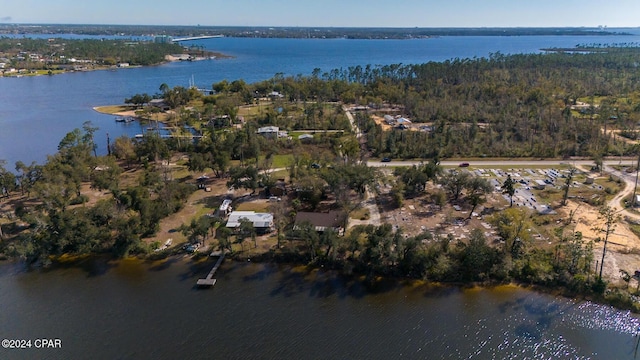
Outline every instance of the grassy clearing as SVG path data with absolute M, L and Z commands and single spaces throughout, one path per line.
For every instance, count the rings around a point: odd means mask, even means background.
M 293 156 L 290 154 L 285 154 L 283 155 L 274 155 L 272 158 L 272 168 L 284 168 L 290 165 L 293 161 Z
M 263 108 L 263 106 L 268 106 L 271 104 L 261 104 L 260 106 L 254 105 L 241 106 L 238 110 L 238 115 L 247 118 L 254 118 L 258 117 L 261 112 Z
M 361 209 L 357 209 L 350 213 L 350 218 L 353 219 L 362 220 L 366 220 L 370 218 L 370 214 L 369 209 L 365 208 L 359 208 Z
M 235 209 L 235 210 L 240 211 L 248 211 L 263 212 L 267 212 L 268 210 L 269 204 L 266 202 L 259 202 L 252 201 L 248 202 L 242 202 L 238 204 L 237 205 Z
M 280 170 L 272 173 L 272 177 L 278 179 L 285 179 L 289 177 L 289 171 L 287 170 Z

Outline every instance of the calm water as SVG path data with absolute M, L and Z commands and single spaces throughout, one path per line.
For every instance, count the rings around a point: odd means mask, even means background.
M 636 339 L 632 334 L 640 322 L 628 313 L 589 303 L 580 303 L 511 287 L 465 290 L 455 288 L 403 287 L 391 285 L 376 293 L 368 292 L 359 284 L 322 271 L 304 275 L 287 267 L 224 262 L 214 289 L 194 290 L 195 280 L 208 272 L 206 267 L 192 267 L 181 260 L 162 265 L 126 261 L 120 264 L 91 263 L 82 268 L 26 273 L 11 265 L 0 265 L 0 338 L 58 338 L 62 340 L 62 349 L 40 350 L 0 350 L 1 359 L 80 359 L 216 359 L 220 358 L 279 359 L 633 359 Z
M 192 284 L 209 270 L 177 261 L 160 266 L 127 261 L 120 264 L 88 263 L 82 268 L 24 272 L 16 265 L 0 264 L 0 338 L 61 338 L 64 348 L 52 350 L 0 350 L 0 359 L 61 359 L 282 358 L 525 359 L 633 359 L 638 320 L 629 314 L 593 304 L 573 302 L 515 288 L 484 290 L 437 289 L 392 287 L 376 294 L 367 293 L 361 286 L 327 274 L 314 274 L 305 279 L 286 268 L 225 263 L 214 290 L 195 291 Z M 502 53 L 532 53 L 544 47 L 568 47 L 576 44 L 638 42 L 639 35 L 626 37 L 463 37 L 416 40 L 373 40 L 215 39 L 202 42 L 207 48 L 236 56 L 226 60 L 168 64 L 155 67 L 67 74 L 51 77 L 0 78 L 0 156 L 12 168 L 16 160 L 42 162 L 65 134 L 89 120 L 102 129 L 95 138 L 104 154 L 107 131 L 112 139 L 122 134 L 133 135 L 141 131 L 139 124 L 123 125 L 90 109 L 95 105 L 118 104 L 135 93 L 157 93 L 160 84 L 187 86 L 192 76 L 199 87 L 209 87 L 213 82 L 243 78 L 249 83 L 269 78 L 276 74 L 309 74 L 317 67 L 323 71 L 357 65 L 425 62 Z

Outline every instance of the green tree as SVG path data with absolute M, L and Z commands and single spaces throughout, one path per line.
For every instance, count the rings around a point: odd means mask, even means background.
M 453 171 L 446 172 L 439 180 L 443 187 L 450 195 L 454 200 L 458 199 L 469 182 L 472 176 L 468 172 L 452 170 Z
M 467 192 L 466 198 L 472 206 L 472 208 L 469 214 L 470 219 L 473 213 L 473 212 L 477 206 L 486 202 L 486 194 L 490 193 L 493 189 L 489 181 L 483 178 L 475 176 L 471 178 L 468 182 L 466 186 Z
M 501 187 L 502 191 L 503 194 L 507 194 L 509 196 L 510 200 L 510 207 L 512 207 L 513 203 L 513 197 L 515 193 L 515 181 L 512 179 L 510 173 L 509 175 L 508 173 L 507 178 L 504 182 Z
M 17 190 L 17 179 L 15 175 L 11 172 L 5 169 L 4 165 L 6 164 L 6 160 L 0 160 L 0 195 L 3 197 L 8 197 L 12 191 Z

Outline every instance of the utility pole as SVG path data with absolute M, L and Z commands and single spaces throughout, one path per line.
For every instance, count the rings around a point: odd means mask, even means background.
M 636 176 L 633 194 L 633 196 L 631 200 L 631 206 L 632 208 L 635 207 L 636 199 L 636 191 L 638 183 L 638 174 L 640 170 L 640 156 L 639 154 L 638 162 L 636 168 Z

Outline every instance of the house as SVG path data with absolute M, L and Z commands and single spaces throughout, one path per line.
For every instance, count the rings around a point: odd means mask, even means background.
M 246 219 L 252 222 L 254 228 L 258 234 L 263 234 L 271 232 L 273 228 L 273 214 L 269 213 L 257 213 L 253 211 L 232 211 L 229 216 L 226 227 L 235 229 L 239 227 L 242 219 Z
M 257 130 L 257 133 L 262 136 L 266 138 L 273 139 L 277 138 L 280 132 L 279 127 L 273 126 L 268 126 L 266 127 L 262 127 Z
M 268 96 L 269 98 L 274 99 L 278 98 L 282 98 L 285 96 L 280 93 L 276 91 L 273 91 L 268 94 Z
M 317 232 L 323 232 L 328 229 L 332 229 L 340 235 L 343 235 L 344 231 L 344 226 L 346 219 L 346 214 L 341 211 L 331 211 L 326 213 L 316 212 L 298 212 L 295 218 L 294 229 L 295 229 L 304 223 L 309 223 L 314 227 Z
M 164 99 L 153 99 L 147 103 L 151 106 L 158 108 L 164 111 L 169 110 L 170 108 L 164 101 Z
M 396 122 L 395 118 L 393 116 L 389 115 L 384 115 L 384 121 L 389 125 L 394 125 Z

